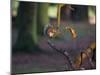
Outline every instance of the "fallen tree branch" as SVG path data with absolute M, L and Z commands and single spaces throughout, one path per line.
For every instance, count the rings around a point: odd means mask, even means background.
M 79 54 L 77 58 L 76 58 L 74 62 L 72 62 L 71 58 L 67 51 L 66 51 L 62 49 L 57 49 L 53 43 L 49 40 L 48 41 L 49 46 L 58 52 L 65 56 L 68 62 L 67 65 L 69 66 L 68 69 L 68 70 L 72 70 L 83 69 L 82 67 L 81 69 L 82 62 L 85 61 L 85 60 L 87 57 L 92 68 L 93 66 L 94 68 L 93 60 L 92 62 L 93 51 L 95 50 L 96 46 L 95 42 L 94 44 L 93 42 L 89 47 Z
M 76 69 L 80 69 L 81 66 L 83 61 L 87 58 L 88 58 L 89 62 L 92 68 L 93 66 L 94 68 L 94 65 L 92 61 L 92 59 L 93 51 L 94 51 L 96 47 L 96 43 L 92 43 L 89 47 L 79 54 L 75 61 L 74 62 L 74 66 Z

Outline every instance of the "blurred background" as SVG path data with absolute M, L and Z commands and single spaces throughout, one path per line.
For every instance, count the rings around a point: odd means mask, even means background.
M 12 25 L 11 23 L 12 42 L 11 47 L 12 45 L 12 73 L 27 73 L 34 72 L 32 73 L 41 72 L 48 72 L 59 71 L 63 71 L 70 70 L 65 66 L 67 65 L 66 63 L 67 59 L 61 54 L 57 52 L 50 47 L 47 42 L 48 38 L 44 35 L 44 29 L 46 25 L 57 25 L 57 4 L 52 3 L 26 2 L 14 0 L 12 0 L 11 3 L 11 17 Z M 61 13 L 60 11 L 61 18 L 60 25 L 61 29 L 65 27 L 65 26 L 69 26 L 75 29 L 77 33 L 78 37 L 74 40 L 72 40 L 70 33 L 66 32 L 63 31 L 64 35 L 60 35 L 61 38 L 59 39 L 53 39 L 53 41 L 52 41 L 58 49 L 62 49 L 66 50 L 69 54 L 72 60 L 74 61 L 76 57 L 80 54 L 80 52 L 89 47 L 91 44 L 96 42 L 96 6 L 77 5 L 67 4 L 63 4 L 63 5 L 61 8 Z M 84 62 L 83 65 L 85 69 L 92 69 L 89 64 L 86 63 L 88 62 Z M 68 8 L 71 7 L 72 9 Z

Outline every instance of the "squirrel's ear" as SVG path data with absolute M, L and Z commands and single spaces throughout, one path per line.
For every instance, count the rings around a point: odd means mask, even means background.
M 70 27 L 66 27 L 66 30 L 69 30 L 72 35 L 72 36 L 74 40 L 77 36 L 77 34 L 75 30 L 76 29 L 74 29 Z
M 72 28 L 71 29 L 72 37 L 75 38 L 77 37 L 77 35 L 76 31 Z

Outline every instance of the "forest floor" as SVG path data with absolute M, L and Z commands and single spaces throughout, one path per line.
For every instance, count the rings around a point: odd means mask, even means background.
M 28 73 L 33 72 L 31 73 L 47 72 L 64 71 L 68 70 L 67 67 L 67 63 L 66 65 L 67 59 L 63 55 L 58 52 L 57 52 L 50 47 L 47 43 L 48 38 L 42 37 L 38 45 L 39 45 L 39 46 L 43 51 L 40 53 L 20 53 L 20 52 L 13 55 L 12 56 L 12 73 Z M 66 25 L 67 23 L 69 27 L 70 26 L 74 28 L 75 28 L 76 31 L 78 36 L 74 41 L 71 38 L 70 33 L 69 33 L 64 36 L 67 39 L 63 39 L 58 41 L 54 41 L 55 46 L 59 49 L 63 49 L 67 51 L 71 57 L 73 61 L 75 58 L 80 52 L 88 47 L 92 42 L 96 42 L 96 32 L 95 25 L 89 25 L 88 23 L 84 22 L 69 22 L 63 21 L 62 20 L 61 25 Z M 84 62 L 84 65 L 86 69 L 91 69 L 89 64 L 86 62 Z M 52 24 L 57 24 L 54 22 L 52 22 Z

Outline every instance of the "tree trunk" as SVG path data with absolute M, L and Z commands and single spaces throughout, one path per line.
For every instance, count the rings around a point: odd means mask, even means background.
M 72 6 L 74 9 L 71 14 L 71 17 L 73 21 L 87 21 L 88 19 L 88 7 L 87 6 L 79 5 L 72 5 Z
M 38 34 L 40 34 L 40 36 L 43 35 L 43 30 L 44 26 L 48 24 L 49 23 L 48 12 L 48 8 L 49 4 L 47 3 L 39 3 L 38 6 L 38 10 L 37 15 L 38 13 L 37 17 L 39 18 L 37 18 L 38 28 Z
M 37 3 L 25 2 L 20 2 L 19 9 L 18 8 L 18 13 L 16 23 L 19 33 L 18 39 L 17 40 L 16 47 L 14 47 L 18 50 L 24 51 L 27 50 L 25 51 L 32 49 L 30 48 L 34 48 L 32 47 L 37 44 L 38 37 L 37 39 L 38 35 L 37 37 Z
M 18 9 L 18 13 L 16 23 L 19 33 L 18 37 L 17 42 L 14 48 L 16 51 L 39 51 L 37 50 L 41 51 L 40 50 L 37 46 L 39 39 L 40 36 L 38 36 L 43 34 L 43 26 L 47 24 L 48 24 L 48 4 L 41 3 L 25 2 L 20 2 L 19 8 Z

